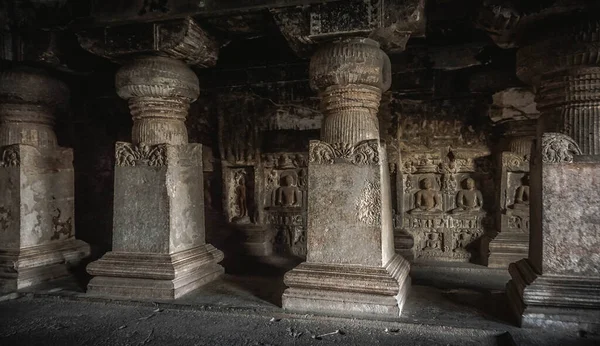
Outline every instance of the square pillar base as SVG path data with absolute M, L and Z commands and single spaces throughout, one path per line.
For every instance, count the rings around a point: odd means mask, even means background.
M 90 248 L 88 244 L 79 240 L 72 239 L 67 241 L 55 242 L 38 246 L 13 250 L 0 250 L 0 293 L 4 293 L 19 290 L 40 284 L 49 281 L 66 277 L 71 275 L 71 268 L 79 264 L 81 260 L 90 255 Z
M 507 293 L 511 309 L 522 327 L 562 328 L 577 331 L 582 330 L 595 333 L 600 332 L 600 282 L 598 278 L 589 277 L 546 275 L 538 275 L 529 262 L 525 259 L 511 265 L 509 271 L 513 279 L 507 284 Z
M 410 279 L 408 275 L 410 269 L 408 261 L 396 254 L 386 267 L 370 267 L 354 265 L 346 265 L 307 263 L 303 263 L 286 274 L 284 281 L 289 288 L 284 292 L 282 299 L 283 308 L 288 311 L 361 316 L 367 315 L 388 316 L 399 316 L 407 296 L 410 285 Z
M 90 264 L 87 269 L 90 274 L 95 276 L 88 285 L 88 294 L 124 298 L 169 300 L 178 298 L 191 291 L 205 284 L 214 280 L 224 273 L 223 267 L 218 264 L 223 258 L 223 253 L 209 244 L 172 254 L 129 253 L 121 252 L 109 252 L 99 260 Z

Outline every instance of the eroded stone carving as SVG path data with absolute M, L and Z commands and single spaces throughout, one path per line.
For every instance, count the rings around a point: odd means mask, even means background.
M 441 198 L 439 192 L 433 189 L 433 184 L 430 178 L 425 178 L 420 181 L 421 186 L 421 190 L 415 193 L 415 208 L 408 212 L 412 214 L 431 213 L 442 212 L 441 207 Z
M 153 167 L 166 166 L 167 162 L 166 145 L 162 144 L 156 145 L 147 145 L 143 142 L 138 145 L 124 142 L 116 142 L 115 159 L 116 166 L 149 166 Z
M 381 190 L 380 185 L 376 182 L 367 182 L 362 191 L 360 200 L 356 204 L 356 210 L 359 221 L 368 225 L 379 226 L 381 221 Z
M 297 185 L 296 180 L 297 178 L 291 173 L 284 174 L 283 173 L 281 177 L 281 186 L 275 190 L 275 198 L 272 202 L 272 205 L 288 207 L 300 206 L 302 201 L 301 192 Z
M 351 145 L 346 143 L 337 143 L 331 144 L 321 141 L 311 141 L 309 156 L 309 161 L 320 164 L 332 164 L 338 160 L 348 162 L 357 165 L 370 165 L 379 163 L 379 144 L 377 140 L 365 140 L 355 145 Z
M 453 209 L 452 214 L 473 213 L 478 213 L 481 209 L 483 205 L 483 197 L 481 192 L 475 188 L 475 182 L 472 178 L 468 178 L 463 181 L 464 188 L 458 192 L 456 199 L 457 208 Z
M 2 149 L 2 153 L 0 157 L 1 158 L 0 163 L 0 167 L 8 167 L 19 166 L 20 164 L 20 154 L 18 146 L 7 146 Z
M 566 135 L 559 133 L 544 133 L 542 137 L 542 162 L 547 163 L 572 163 L 574 155 L 581 155 L 582 153 L 577 143 L 573 139 Z
M 521 180 L 521 184 L 516 190 L 515 195 L 515 199 L 512 208 L 529 212 L 529 203 L 530 199 L 529 192 L 530 191 L 529 186 L 529 178 L 526 174 Z

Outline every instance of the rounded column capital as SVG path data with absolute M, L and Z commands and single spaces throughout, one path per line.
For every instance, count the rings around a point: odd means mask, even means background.
M 352 84 L 371 86 L 384 91 L 388 90 L 391 85 L 391 64 L 388 56 L 380 48 L 376 41 L 366 38 L 350 38 L 327 44 L 321 47 L 312 57 L 309 70 L 311 87 L 315 90 L 323 92 L 330 86 L 346 86 Z
M 3 103 L 15 103 L 40 105 L 50 107 L 62 107 L 67 104 L 69 96 L 69 90 L 66 84 L 50 75 L 44 71 L 33 68 L 25 67 L 18 67 L 0 72 L 0 98 Z
M 138 97 L 165 98 L 177 98 L 184 99 L 190 103 L 196 100 L 199 95 L 199 82 L 195 73 L 182 61 L 166 57 L 158 56 L 141 56 L 133 59 L 119 69 L 116 75 L 116 88 L 119 96 L 127 100 Z

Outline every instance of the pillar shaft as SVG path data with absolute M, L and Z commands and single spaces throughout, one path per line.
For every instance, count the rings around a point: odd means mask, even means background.
M 389 88 L 391 79 L 389 60 L 375 41 L 367 39 L 349 39 L 323 46 L 314 56 L 310 65 L 311 85 L 321 93 L 324 117 L 320 141 L 311 141 L 309 150 L 308 195 L 307 260 L 285 275 L 284 281 L 289 287 L 283 294 L 283 308 L 296 311 L 338 313 L 349 315 L 400 315 L 410 284 L 408 262 L 394 252 L 389 175 L 385 147 L 380 142 L 376 116 L 382 92 Z
M 594 330 L 600 326 L 600 301 L 598 294 L 600 287 L 600 263 L 596 244 L 600 243 L 599 223 L 596 216 L 600 213 L 597 202 L 600 197 L 597 177 L 600 176 L 600 119 L 598 110 L 600 98 L 600 67 L 598 63 L 598 45 L 600 41 L 600 19 L 594 17 L 596 11 L 570 14 L 548 26 L 541 23 L 527 32 L 522 35 L 523 44 L 517 54 L 518 76 L 537 90 L 536 100 L 541 116 L 531 170 L 531 222 L 529 254 L 527 259 L 511 264 L 509 269 L 512 279 L 507 286 L 507 293 L 512 307 L 525 326 L 541 326 L 555 325 Z
M 376 42 L 368 39 L 355 39 L 331 44 L 321 49 L 312 57 L 310 65 L 311 86 L 319 90 L 321 98 L 321 109 L 324 115 L 320 138 L 327 143 L 342 143 L 351 145 L 364 140 L 379 139 L 379 132 L 377 115 L 382 91 L 387 90 L 391 84 L 391 67 L 389 59 Z
M 133 59 L 119 70 L 116 76 L 117 93 L 123 98 L 128 100 L 133 120 L 132 143 L 117 142 L 116 146 L 114 211 L 113 222 L 113 250 L 86 268 L 93 277 L 88 286 L 88 293 L 123 298 L 172 299 L 179 297 L 220 276 L 224 270 L 217 262 L 223 259 L 223 253 L 206 242 L 205 235 L 202 157 L 202 145 L 188 143 L 187 129 L 184 123 L 190 105 L 199 95 L 198 79 L 194 73 L 185 63 L 168 57 L 142 56 Z
M 0 292 L 17 290 L 46 281 L 70 275 L 69 267 L 77 264 L 81 259 L 89 254 L 89 246 L 83 242 L 75 239 L 73 154 L 71 149 L 58 147 L 53 127 L 55 109 L 65 103 L 68 92 L 66 85 L 42 71 L 20 67 L 0 73 L 0 226 Z
M 143 56 L 134 59 L 120 69 L 116 76 L 116 85 L 119 96 L 128 100 L 133 121 L 132 140 L 134 144 L 144 143 L 148 145 L 164 144 L 179 145 L 188 143 L 187 129 L 184 122 L 187 116 L 191 101 L 195 101 L 199 93 L 198 79 L 194 72 L 184 63 L 178 60 L 166 57 L 152 56 Z

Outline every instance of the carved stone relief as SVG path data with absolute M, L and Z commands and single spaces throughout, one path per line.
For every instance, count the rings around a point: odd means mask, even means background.
M 493 218 L 487 214 L 486 208 L 493 208 L 490 199 L 493 195 L 494 187 L 491 178 L 491 163 L 488 150 L 480 149 L 453 149 L 448 151 L 427 149 L 419 151 L 415 150 L 402 153 L 401 167 L 403 187 L 400 192 L 402 196 L 400 210 L 402 217 L 399 221 L 401 230 L 411 235 L 414 240 L 413 252 L 416 260 L 466 261 L 473 261 L 479 254 L 479 239 L 493 227 Z
M 5 167 L 20 166 L 20 154 L 18 146 L 13 145 L 11 146 L 7 146 L 2 148 L 0 158 L 0 167 Z
M 337 143 L 331 144 L 321 141 L 311 141 L 309 157 L 310 162 L 313 162 L 321 164 L 332 164 L 335 162 L 342 161 L 358 165 L 362 165 L 379 164 L 379 149 L 378 140 L 365 140 L 354 145 L 346 143 Z
M 226 199 L 225 208 L 227 212 L 229 222 L 243 224 L 256 223 L 257 219 L 256 212 L 256 208 L 254 198 L 254 169 L 251 167 L 226 167 Z
M 136 145 L 131 143 L 121 142 L 116 143 L 115 157 L 117 166 L 142 166 L 144 165 L 154 167 L 167 165 L 166 145 L 162 144 L 149 146 L 143 143 Z
M 307 153 L 271 153 L 262 155 L 261 160 L 263 171 L 264 190 L 263 195 L 263 204 L 267 213 L 267 222 L 275 232 L 275 251 L 290 254 L 300 257 L 306 257 L 306 228 L 307 174 Z
M 576 155 L 581 155 L 582 153 L 577 143 L 573 139 L 566 135 L 559 133 L 544 133 L 542 137 L 542 162 L 547 163 L 569 163 L 573 162 L 573 157 Z

